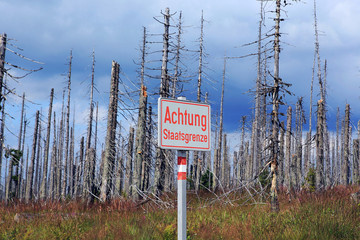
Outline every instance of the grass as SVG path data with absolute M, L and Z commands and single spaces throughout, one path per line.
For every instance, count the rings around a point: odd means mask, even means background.
M 360 239 L 360 206 L 351 202 L 350 194 L 358 189 L 352 188 L 337 187 L 322 193 L 314 193 L 302 192 L 292 196 L 289 202 L 289 196 L 284 193 L 280 193 L 280 213 L 270 213 L 268 204 L 255 204 L 251 202 L 244 203 L 245 193 L 231 196 L 232 204 L 227 204 L 222 201 L 216 201 L 208 194 L 204 193 L 199 196 L 188 194 L 187 228 L 188 232 L 188 239 Z M 15 203 L 11 205 L 0 205 L 0 239 L 140 239 L 176 239 L 176 225 L 177 213 L 175 207 L 163 209 L 151 201 L 139 206 L 135 202 L 122 200 L 115 200 L 105 204 L 96 203 L 88 207 L 80 201 L 56 202 L 47 202 L 28 204 Z M 167 196 L 168 206 L 177 206 L 173 196 Z M 14 216 L 18 213 L 20 217 L 15 221 Z

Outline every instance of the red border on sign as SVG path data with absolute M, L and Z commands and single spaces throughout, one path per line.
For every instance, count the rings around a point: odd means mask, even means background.
M 160 136 L 163 136 L 161 134 L 163 129 L 162 122 L 162 109 L 163 111 L 162 105 L 163 101 L 177 103 L 192 105 L 207 107 L 208 109 L 208 113 L 209 119 L 208 123 L 212 122 L 210 120 L 211 116 L 210 115 L 210 105 L 207 104 L 195 103 L 184 101 L 179 101 L 167 99 L 160 99 L 160 105 L 161 103 L 160 110 L 161 111 L 160 114 Z M 211 126 L 209 123 L 208 130 L 208 137 L 209 139 L 208 143 L 208 147 L 201 147 L 181 146 L 167 145 L 163 145 L 162 140 L 163 140 L 162 137 L 161 137 L 160 142 L 161 147 L 173 148 L 186 149 L 190 149 L 201 150 L 199 149 L 206 150 L 210 150 L 210 146 L 211 142 L 210 143 L 211 131 Z

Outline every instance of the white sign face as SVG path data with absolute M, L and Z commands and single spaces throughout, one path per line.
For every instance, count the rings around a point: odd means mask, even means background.
M 210 105 L 196 102 L 191 102 L 184 100 L 178 100 L 163 98 L 159 98 L 158 103 L 158 143 L 160 148 L 172 149 L 187 150 L 210 151 L 211 141 L 210 142 L 211 132 L 211 118 Z

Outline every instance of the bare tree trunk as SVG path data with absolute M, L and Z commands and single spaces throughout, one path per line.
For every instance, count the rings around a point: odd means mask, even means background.
M 76 182 L 79 183 L 75 185 L 74 194 L 75 198 L 76 197 L 80 194 L 78 193 L 82 193 L 82 197 L 86 198 L 89 194 L 88 190 L 89 191 L 91 191 L 88 186 L 85 179 L 85 175 L 84 173 L 85 169 L 84 164 L 85 166 L 84 159 L 84 137 L 81 137 L 80 144 L 80 148 L 78 169 L 76 177 Z M 83 182 L 82 180 L 83 177 Z M 80 187 L 83 186 L 82 188 Z
M 5 69 L 5 56 L 7 39 L 7 35 L 8 34 L 4 33 L 0 35 L 0 103 L 4 100 L 3 89 L 3 82 L 4 74 L 6 70 Z
M 148 113 L 147 132 L 146 139 L 147 137 L 146 146 L 146 161 L 144 165 L 145 166 L 143 180 L 144 184 L 143 185 L 143 190 L 147 190 L 149 188 L 150 184 L 150 174 L 152 162 L 152 144 L 151 144 L 153 136 L 152 138 L 152 109 L 151 104 L 148 108 Z
M 226 189 L 229 187 L 229 171 L 228 169 L 230 165 L 229 162 L 227 151 L 227 136 L 228 135 L 224 134 L 223 139 L 223 161 L 221 172 L 221 183 L 223 188 Z
M 3 91 L 3 80 L 5 71 L 5 57 L 6 47 L 7 37 L 6 33 L 0 35 L 0 105 L 2 113 L 2 117 L 0 142 L 1 145 L 0 150 L 0 180 L 1 178 L 1 174 L 2 158 L 3 146 L 2 148 L 4 141 L 4 130 L 5 122 L 4 103 L 3 103 L 5 99 Z M 0 196 L 0 200 L 1 198 L 3 196 Z
M 56 163 L 57 161 L 57 148 L 56 129 L 56 113 L 54 112 L 53 128 L 54 133 L 53 138 L 53 144 L 51 156 L 50 174 L 49 189 L 49 193 L 48 198 L 52 199 L 53 201 L 55 194 L 55 189 L 56 183 L 55 183 L 57 167 Z
M 1 111 L 2 115 L 1 119 L 0 136 L 0 146 L 4 146 L 4 137 L 5 119 L 5 101 L 2 101 L 1 104 Z M 3 153 L 3 147 L 0 147 L 0 179 L 3 179 L 1 178 L 2 170 L 1 172 L 2 167 Z M 0 199 L 2 199 L 2 197 L 0 194 Z
M 67 102 L 66 121 L 66 125 L 65 146 L 65 160 L 62 185 L 61 195 L 63 200 L 65 199 L 68 189 L 69 178 L 70 174 L 69 151 L 69 145 L 70 125 L 70 104 L 71 84 L 71 77 L 72 57 L 72 49 L 70 52 L 69 68 L 68 75 L 68 88 L 67 86 L 68 94 Z
M 133 184 L 137 190 L 133 192 L 133 198 L 138 199 L 140 198 L 138 191 L 141 190 L 141 177 L 143 162 L 147 161 L 146 160 L 145 139 L 146 141 L 146 122 L 147 100 L 147 96 L 146 87 L 143 85 L 141 85 L 140 97 L 139 101 L 139 105 L 138 122 L 136 134 L 135 153 L 134 169 L 134 173 Z
M 260 161 L 261 157 L 260 152 L 261 154 L 260 135 L 260 123 L 261 97 L 261 88 L 262 88 L 261 84 L 262 80 L 261 67 L 261 58 L 262 40 L 262 36 L 263 14 L 263 3 L 261 0 L 260 13 L 260 18 L 258 30 L 258 39 L 257 44 L 258 42 L 257 65 L 257 77 L 256 81 L 255 100 L 255 110 L 253 126 L 252 137 L 251 136 L 252 142 L 251 155 L 253 166 L 253 177 L 258 174 L 260 167 L 261 162 Z
M 340 110 L 338 106 L 337 110 L 336 121 L 336 131 L 335 150 L 335 154 L 334 167 L 333 174 L 334 184 L 338 184 L 339 182 L 340 162 L 339 164 L 340 152 L 340 146 L 339 142 L 340 132 Z
M 47 131 L 45 147 L 44 152 L 44 158 L 43 173 L 42 180 L 40 188 L 40 199 L 44 200 L 46 198 L 47 184 L 47 179 L 48 171 L 47 173 L 48 167 L 48 160 L 49 152 L 50 138 L 51 124 L 52 108 L 53 100 L 54 90 L 52 87 L 50 95 L 50 100 L 48 116 L 48 120 Z
M 121 127 L 121 122 L 120 122 L 117 135 L 117 145 L 116 143 L 117 150 L 116 159 L 117 167 L 116 171 L 115 188 L 115 193 L 114 193 L 116 197 L 120 197 L 121 195 L 122 173 L 124 168 L 123 163 L 123 151 L 122 151 L 124 146 L 122 145 L 123 143 L 121 133 L 122 125 Z
M 32 186 L 33 182 L 34 172 L 35 159 L 36 155 L 36 150 L 38 133 L 39 125 L 39 111 L 37 111 L 36 114 L 35 125 L 33 138 L 32 151 L 31 160 L 29 168 L 27 174 L 26 190 L 25 195 L 25 199 L 26 203 L 30 203 L 29 202 L 32 198 L 33 190 Z
M 163 47 L 162 63 L 161 72 L 160 96 L 165 98 L 169 97 L 169 79 L 168 70 L 167 63 L 168 65 L 169 39 L 170 13 L 170 8 L 165 8 L 165 14 L 163 14 L 164 18 L 164 24 Z M 158 146 L 156 157 L 155 169 L 154 178 L 154 187 L 153 192 L 158 195 L 161 193 L 164 188 L 164 180 L 166 176 L 164 176 L 166 165 L 165 159 L 166 151 L 161 149 Z
M 133 152 L 134 134 L 134 128 L 130 127 L 128 144 L 127 155 L 126 167 L 125 180 L 125 184 L 124 189 L 128 196 L 132 195 L 132 187 L 131 187 L 133 183 Z
M 325 172 L 325 187 L 328 188 L 331 186 L 331 172 L 330 155 L 331 151 L 330 150 L 330 144 L 329 133 L 327 130 L 324 137 L 325 139 L 324 145 L 325 143 L 324 149 L 325 147 L 325 165 L 326 163 Z
M 119 64 L 114 61 L 112 63 L 111 83 L 111 87 L 109 104 L 107 126 L 107 132 L 106 136 L 104 160 L 103 168 L 102 181 L 100 191 L 100 198 L 102 202 L 106 201 L 108 197 L 109 189 L 111 189 L 110 182 L 111 184 L 111 178 L 110 173 L 111 175 L 113 169 L 116 151 L 115 141 L 116 139 L 117 110 L 118 95 L 119 73 Z
M 75 111 L 74 113 L 74 121 L 73 126 L 70 131 L 70 140 L 71 138 L 70 144 L 69 159 L 70 165 L 69 188 L 69 192 L 68 194 L 71 199 L 74 197 L 74 179 L 76 175 L 75 154 L 74 156 L 75 141 L 74 137 L 75 133 Z
M 345 115 L 345 123 L 344 132 L 345 130 L 344 139 L 344 156 L 342 164 L 341 179 L 340 178 L 341 182 L 339 182 L 343 185 L 348 185 L 350 181 L 350 173 L 349 164 L 350 152 L 350 148 L 349 144 L 351 136 L 350 127 L 350 105 L 348 104 L 346 104 Z
M 57 156 L 57 160 L 56 167 L 57 165 L 56 181 L 56 185 L 55 198 L 58 199 L 61 197 L 61 190 L 62 178 L 64 174 L 63 163 L 63 156 L 64 150 L 63 152 L 64 142 L 64 112 L 65 90 L 63 91 L 62 104 L 62 109 L 61 113 L 60 124 L 58 134 L 58 141 Z
M 246 181 L 250 182 L 252 181 L 252 177 L 251 173 L 252 165 L 250 163 L 249 148 L 249 144 L 248 140 L 245 144 L 245 147 L 243 155 L 243 164 L 246 170 L 245 171 L 245 175 L 244 177 Z
M 292 110 L 291 106 L 289 106 L 287 112 L 287 121 L 286 134 L 285 153 L 284 172 L 284 182 L 289 192 L 291 188 L 291 161 L 292 163 L 291 154 L 291 147 L 292 123 Z
M 316 144 L 316 150 L 317 154 L 316 163 L 316 188 L 319 190 L 323 188 L 325 183 L 324 174 L 324 128 L 323 124 L 324 110 L 324 104 L 322 99 L 318 101 L 317 119 L 317 123 Z
M 359 139 L 354 139 L 353 142 L 353 184 L 359 185 L 360 183 L 360 169 L 359 152 Z
M 242 116 L 242 120 L 241 135 L 241 139 L 238 156 L 239 159 L 238 164 L 238 176 L 239 178 L 238 183 L 244 180 L 246 174 L 245 173 L 244 167 L 247 166 L 243 163 L 245 163 L 244 156 L 244 150 L 245 128 L 246 116 Z
M 41 146 L 42 140 L 42 128 L 41 121 L 39 118 L 39 122 L 38 139 L 37 144 L 38 144 L 36 160 L 35 161 L 34 177 L 33 194 L 34 195 L 36 200 L 38 200 L 39 194 L 39 189 L 38 187 L 39 183 L 38 178 L 40 175 L 41 156 L 42 154 L 42 144 Z M 42 113 L 39 114 L 42 115 Z
M 271 205 L 271 211 L 275 212 L 279 212 L 279 206 L 277 190 L 278 186 L 277 174 L 278 158 L 278 145 L 279 123 L 278 115 L 279 113 L 279 85 L 280 81 L 279 74 L 279 70 L 280 38 L 280 12 L 281 2 L 280 0 L 276 0 L 276 10 L 275 29 L 274 52 L 274 81 L 272 99 L 273 108 L 272 111 L 272 125 L 271 148 L 271 176 L 272 178 L 270 191 Z
M 23 125 L 24 109 L 25 93 L 23 93 L 22 102 L 21 118 L 20 123 L 20 129 L 18 137 L 18 152 L 21 153 L 20 159 L 18 159 L 18 162 L 13 166 L 15 167 L 14 172 L 15 173 L 14 175 L 16 180 L 14 181 L 13 179 L 14 184 L 13 188 L 15 189 L 15 198 L 19 198 L 19 193 L 21 181 L 21 175 L 19 175 L 19 169 L 22 163 L 23 156 L 22 147 L 21 149 L 22 139 L 22 131 Z
M 221 175 L 220 177 L 221 156 L 222 149 L 223 121 L 223 112 L 224 92 L 225 81 L 226 65 L 226 56 L 224 56 L 223 76 L 222 87 L 222 91 L 220 105 L 220 116 L 219 120 L 220 124 L 219 127 L 219 131 L 218 146 L 217 159 L 214 159 L 215 162 L 216 160 L 216 167 L 217 165 L 216 172 L 214 174 L 215 179 L 220 179 Z M 216 189 L 218 184 L 216 180 L 214 183 L 215 183 L 213 187 Z
M 90 159 L 88 155 L 89 151 L 91 147 L 92 127 L 93 117 L 94 104 L 93 100 L 94 86 L 95 62 L 95 53 L 93 50 L 92 73 L 91 83 L 90 94 L 89 115 L 89 119 L 88 124 L 86 141 L 85 158 L 83 173 L 84 181 L 84 196 L 87 196 L 88 200 L 89 201 L 93 199 L 93 195 L 89 193 L 91 193 L 91 187 L 93 179 L 89 178 L 92 171 L 90 166 L 94 165 L 95 167 L 95 161 L 94 163 L 90 162 Z M 96 160 L 96 158 L 92 158 L 92 160 Z
M 24 130 L 23 131 L 22 144 L 21 148 L 22 156 L 20 164 L 20 175 L 18 189 L 18 193 L 19 199 L 23 199 L 24 179 L 23 175 L 24 175 L 24 155 L 24 147 L 25 143 L 26 131 L 27 124 L 26 115 L 24 115 L 24 122 L 23 126 Z M 1 165 L 0 168 L 1 170 Z
M 280 186 L 282 186 L 284 182 L 284 163 L 285 157 L 284 159 L 285 153 L 284 155 L 285 140 L 284 142 L 285 136 L 285 125 L 283 121 L 282 120 L 280 127 L 280 140 L 279 149 L 280 147 L 279 156 L 278 175 L 279 177 L 278 182 Z

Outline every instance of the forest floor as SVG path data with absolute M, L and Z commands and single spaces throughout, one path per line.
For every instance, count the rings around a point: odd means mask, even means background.
M 188 192 L 187 227 L 188 239 L 360 239 L 360 204 L 355 204 L 350 198 L 351 193 L 358 191 L 358 187 L 337 187 L 320 193 L 302 192 L 290 195 L 283 192 L 279 193 L 280 207 L 280 213 L 271 213 L 269 204 L 265 196 L 249 197 L 248 193 L 221 195 L 217 199 L 211 193 L 201 193 L 197 195 Z M 161 201 L 150 200 L 141 202 L 135 202 L 128 200 L 114 200 L 105 204 L 95 203 L 91 205 L 87 205 L 80 200 L 76 201 L 54 202 L 39 202 L 30 204 L 14 203 L 7 205 L 0 203 L 0 239 L 143 239 L 177 239 L 176 227 L 177 215 L 175 195 L 168 195 L 163 197 Z

